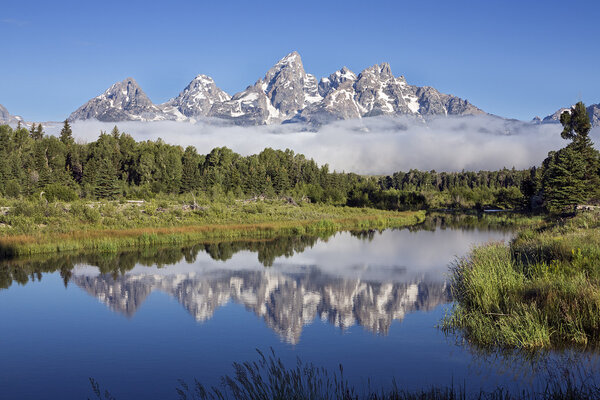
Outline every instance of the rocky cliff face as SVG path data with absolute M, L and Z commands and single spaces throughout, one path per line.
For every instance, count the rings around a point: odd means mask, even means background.
M 0 123 L 5 124 L 17 124 L 19 121 L 23 122 L 23 120 L 21 117 L 12 115 L 9 112 L 1 103 L 0 106 Z
M 291 343 L 298 343 L 304 326 L 319 318 L 343 329 L 357 324 L 374 333 L 387 334 L 393 320 L 402 320 L 407 313 L 422 310 L 429 310 L 450 300 L 447 285 L 441 282 L 432 283 L 415 281 L 404 283 L 363 281 L 359 279 L 346 279 L 325 274 L 315 267 L 306 272 L 289 274 L 272 271 L 219 271 L 202 274 L 198 273 L 167 275 L 125 275 L 115 279 L 110 275 L 100 275 L 93 277 L 74 275 L 72 281 L 115 311 L 132 316 L 150 292 L 158 290 L 169 294 L 176 298 L 198 322 L 210 319 L 217 308 L 231 301 L 241 304 L 261 318 L 284 340 Z
M 316 78 L 305 72 L 300 56 L 297 52 L 293 52 L 282 59 L 266 73 L 265 77 L 257 81 L 254 85 L 249 87 L 244 91 L 237 94 L 228 102 L 217 103 L 211 108 L 210 116 L 229 119 L 240 125 L 257 125 L 279 123 L 292 118 L 301 110 L 308 105 L 322 100 L 318 91 Z
M 243 91 L 231 96 L 219 89 L 211 78 L 205 75 L 198 75 L 175 99 L 155 107 L 131 77 L 114 85 L 103 94 L 91 100 L 72 114 L 70 120 L 95 118 L 99 120 L 115 122 L 129 120 L 188 120 L 206 116 L 225 119 L 239 125 L 260 125 L 287 122 L 302 122 L 317 125 L 336 120 L 367 117 L 381 115 L 412 115 L 417 117 L 483 114 L 481 110 L 464 100 L 454 96 L 440 93 L 435 88 L 410 86 L 403 77 L 394 77 L 388 63 L 371 66 L 357 75 L 345 67 L 318 82 L 313 75 L 306 73 L 300 55 L 296 52 L 292 52 L 278 62 L 257 82 Z

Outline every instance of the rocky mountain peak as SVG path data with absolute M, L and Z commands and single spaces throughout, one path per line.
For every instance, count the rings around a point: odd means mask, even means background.
M 439 93 L 435 88 L 410 86 L 402 76 L 394 77 L 389 63 L 376 64 L 362 71 L 358 76 L 348 68 L 344 67 L 319 81 L 305 71 L 300 55 L 295 50 L 274 64 L 255 84 L 232 96 L 219 89 L 212 78 L 200 74 L 175 98 L 159 106 L 155 106 L 131 77 L 112 86 L 103 94 L 91 100 L 71 115 L 70 120 L 94 118 L 104 121 L 141 120 L 193 120 L 204 116 L 228 119 L 239 125 L 257 125 L 287 122 L 301 122 L 318 125 L 336 120 L 367 117 L 379 115 L 413 115 L 420 119 L 427 116 L 464 115 L 479 114 L 484 112 L 466 101 L 455 96 Z
M 335 72 L 328 77 L 321 79 L 319 83 L 319 94 L 324 97 L 328 94 L 331 90 L 336 89 L 343 84 L 347 82 L 353 83 L 357 78 L 356 74 L 346 67 L 344 66 L 339 70 Z
M 299 110 L 303 108 L 305 101 L 305 95 L 304 91 L 306 75 L 301 59 L 300 55 L 294 51 L 282 59 L 273 67 L 268 71 L 262 83 L 262 89 L 270 100 L 271 104 L 281 113 L 284 118 L 289 118 L 296 114 Z
M 217 87 L 213 79 L 207 75 L 201 74 L 196 76 L 176 98 L 171 100 L 163 105 L 163 110 L 167 110 L 172 107 L 186 117 L 200 117 L 208 115 L 214 103 L 227 101 L 231 99 L 231 96 Z
M 380 64 L 376 64 L 362 71 L 358 78 L 369 76 L 375 77 L 381 80 L 388 80 L 394 78 L 391 69 L 390 65 L 387 63 Z
M 161 110 L 156 106 L 152 102 L 133 78 L 129 77 L 120 82 L 114 84 L 102 94 L 89 101 L 70 115 L 69 120 L 86 119 L 94 118 L 100 121 L 113 122 L 132 120 L 150 120 L 161 119 Z

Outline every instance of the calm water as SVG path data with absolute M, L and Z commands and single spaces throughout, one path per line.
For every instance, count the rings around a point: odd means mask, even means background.
M 548 369 L 578 368 L 597 376 L 597 356 L 566 353 L 552 354 L 528 361 L 517 355 L 485 355 L 434 328 L 451 305 L 447 282 L 448 263 L 477 243 L 510 239 L 510 231 L 486 228 L 443 228 L 432 226 L 430 230 L 392 230 L 359 234 L 339 233 L 327 239 L 307 238 L 280 239 L 272 242 L 228 243 L 107 255 L 61 257 L 0 263 L 0 397 L 17 399 L 68 398 L 84 399 L 91 395 L 88 377 L 93 377 L 119 399 L 147 398 L 176 399 L 177 378 L 217 384 L 221 375 L 232 373 L 231 362 L 257 359 L 255 349 L 272 349 L 291 366 L 297 358 L 331 368 L 343 363 L 345 376 L 359 387 L 366 386 L 368 377 L 375 384 L 389 385 L 393 377 L 401 388 L 416 389 L 433 385 L 466 385 L 468 390 L 491 389 L 500 384 L 513 389 L 543 385 Z

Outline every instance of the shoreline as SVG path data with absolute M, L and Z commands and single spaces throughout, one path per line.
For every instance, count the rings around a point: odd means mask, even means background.
M 122 249 L 150 247 L 160 245 L 176 245 L 205 240 L 254 239 L 265 239 L 286 236 L 329 233 L 343 231 L 407 227 L 424 222 L 426 211 L 386 212 L 376 213 L 369 215 L 361 215 L 363 209 L 356 209 L 356 215 L 335 218 L 275 220 L 260 222 L 191 224 L 166 227 L 147 227 L 114 229 L 81 229 L 60 233 L 55 232 L 12 235 L 0 237 L 0 261 L 36 254 L 46 254 L 90 250 L 100 252 L 115 252 Z

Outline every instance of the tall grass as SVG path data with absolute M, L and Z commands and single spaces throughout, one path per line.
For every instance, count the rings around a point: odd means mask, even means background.
M 481 391 L 477 393 L 469 394 L 464 386 L 429 387 L 425 389 L 410 391 L 400 388 L 394 380 L 388 389 L 358 388 L 349 383 L 345 376 L 341 364 L 337 370 L 330 370 L 297 360 L 296 366 L 288 367 L 272 351 L 267 356 L 258 350 L 258 360 L 239 363 L 233 363 L 233 374 L 222 376 L 220 385 L 208 387 L 197 379 L 190 383 L 180 380 L 175 390 L 180 400 L 223 400 L 227 399 L 244 400 L 419 400 L 431 399 L 436 400 L 458 400 L 477 399 L 484 400 L 540 399 L 544 400 L 565 399 L 596 399 L 600 397 L 600 388 L 591 380 L 577 378 L 571 374 L 561 375 L 552 374 L 545 387 L 538 391 L 529 390 L 515 393 L 501 387 L 491 391 Z M 116 398 L 109 392 L 101 389 L 98 382 L 90 378 L 93 393 L 96 399 L 112 400 Z
M 161 245 L 180 245 L 196 241 L 219 239 L 224 240 L 256 238 L 272 238 L 277 236 L 309 234 L 316 235 L 342 230 L 371 229 L 406 226 L 424 222 L 425 212 L 400 212 L 306 204 L 294 206 L 277 201 L 273 201 L 256 204 L 246 204 L 235 202 L 228 204 L 216 203 L 201 209 L 193 210 L 177 204 L 169 204 L 162 201 L 160 205 L 151 203 L 140 206 L 115 202 L 60 205 L 41 205 L 42 212 L 27 204 L 14 208 L 6 215 L 0 216 L 0 220 L 5 225 L 0 226 L 0 259 L 32 254 L 90 250 L 102 252 L 114 252 L 121 248 L 146 247 Z M 88 218 L 89 209 L 94 211 L 94 218 Z
M 445 317 L 442 326 L 445 330 L 452 331 L 458 329 L 470 340 L 478 345 L 525 348 L 560 347 L 566 346 L 585 347 L 597 347 L 600 341 L 600 231 L 600 216 L 596 213 L 585 213 L 570 219 L 551 222 L 540 228 L 522 231 L 509 245 L 494 243 L 473 249 L 470 255 L 457 261 L 452 269 L 451 291 L 456 303 L 451 313 Z

